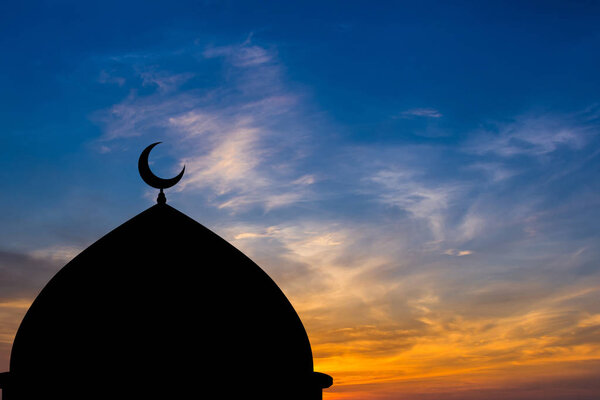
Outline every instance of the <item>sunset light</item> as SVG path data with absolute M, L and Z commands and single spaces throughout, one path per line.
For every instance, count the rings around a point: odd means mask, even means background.
M 4 3 L 0 12 L 2 149 L 2 228 L 0 232 L 0 372 L 7 371 L 16 331 L 33 300 L 57 271 L 102 236 L 155 203 L 158 191 L 144 184 L 137 170 L 139 153 L 151 143 L 160 142 L 146 161 L 158 177 L 174 177 L 186 166 L 179 184 L 165 189 L 170 204 L 225 239 L 261 267 L 283 291 L 298 314 L 311 342 L 315 370 L 332 376 L 334 384 L 322 392 L 324 400 L 594 400 L 600 396 L 600 3 L 559 1 L 540 2 L 190 1 L 33 2 Z M 200 310 L 197 319 L 212 329 Z M 207 268 L 190 259 L 189 268 Z

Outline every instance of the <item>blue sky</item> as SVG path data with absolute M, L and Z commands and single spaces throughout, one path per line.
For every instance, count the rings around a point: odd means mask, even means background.
M 258 262 L 284 289 L 306 323 L 321 371 L 343 377 L 332 399 L 359 392 L 373 375 L 386 382 L 372 391 L 392 399 L 397 391 L 421 392 L 396 373 L 399 369 L 410 370 L 414 379 L 424 379 L 421 370 L 460 381 L 474 379 L 463 371 L 451 373 L 439 366 L 466 362 L 449 354 L 432 357 L 424 343 L 464 349 L 488 342 L 472 360 L 477 371 L 495 371 L 512 382 L 509 364 L 532 368 L 520 376 L 556 381 L 550 372 L 567 362 L 592 363 L 594 372 L 600 370 L 600 349 L 593 338 L 600 330 L 598 257 L 600 80 L 600 6 L 594 2 L 234 2 L 60 2 L 11 2 L 0 6 L 0 87 L 2 210 L 0 239 L 2 311 L 2 360 L 7 360 L 11 339 L 26 304 L 61 265 L 105 233 L 152 204 L 156 195 L 138 176 L 136 162 L 142 148 L 156 141 L 164 141 L 151 154 L 152 167 L 159 176 L 174 176 L 185 163 L 187 172 L 180 184 L 166 193 L 169 203 L 220 234 Z M 380 366 L 374 374 L 347 365 Z M 491 372 L 473 388 L 488 388 Z M 413 353 L 434 361 L 412 364 Z M 446 394 L 451 386 L 434 381 Z

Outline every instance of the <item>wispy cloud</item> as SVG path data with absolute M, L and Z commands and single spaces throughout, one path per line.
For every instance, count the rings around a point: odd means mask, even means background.
M 433 108 L 414 108 L 402 112 L 395 118 L 413 118 L 417 117 L 432 118 L 440 118 L 443 116 L 441 112 Z
M 473 254 L 473 252 L 469 250 L 463 250 L 449 249 L 444 252 L 444 254 L 445 254 L 453 256 L 459 256 L 459 257 Z
M 245 42 L 245 43 L 240 46 L 231 46 L 209 47 L 204 50 L 203 54 L 206 58 L 225 57 L 234 67 L 256 67 L 273 61 L 273 55 L 265 48 Z
M 382 201 L 392 206 L 397 206 L 408 212 L 413 216 L 426 221 L 430 228 L 433 235 L 433 241 L 444 240 L 444 229 L 446 209 L 451 198 L 460 190 L 459 186 L 429 187 L 419 182 L 419 178 L 405 171 L 391 170 L 382 170 L 376 172 L 371 178 L 372 181 L 381 185 L 382 189 L 379 194 Z
M 186 164 L 186 177 L 177 188 L 192 204 L 200 203 L 216 223 L 214 229 L 246 253 L 275 279 L 300 313 L 310 335 L 318 370 L 335 373 L 339 392 L 377 381 L 397 388 L 419 379 L 437 380 L 441 387 L 477 373 L 488 383 L 496 371 L 508 372 L 515 363 L 527 368 L 544 363 L 594 360 L 600 357 L 599 348 L 591 338 L 598 328 L 597 271 L 593 262 L 598 256 L 591 230 L 581 229 L 597 216 L 580 164 L 595 159 L 596 117 L 547 113 L 517 116 L 510 123 L 494 123 L 455 142 L 430 140 L 427 144 L 356 143 L 311 124 L 310 98 L 288 82 L 275 48 L 252 43 L 252 38 L 239 45 L 193 47 L 194 61 L 185 71 L 161 69 L 154 53 L 150 69 L 147 57 L 130 59 L 139 82 L 125 99 L 103 113 L 105 133 L 98 145 L 108 149 L 159 134 L 175 146 L 181 157 L 174 171 Z M 443 121 L 441 112 L 432 108 L 416 108 L 399 113 L 395 118 L 434 118 Z M 207 85 L 200 75 L 207 64 L 217 65 L 218 85 Z M 574 186 L 567 197 L 557 185 L 567 180 Z M 566 232 L 580 232 L 567 241 L 558 238 Z
M 580 120 L 575 122 L 571 116 L 528 115 L 519 117 L 511 123 L 497 124 L 494 131 L 479 131 L 468 147 L 468 150 L 478 154 L 496 154 L 503 157 L 508 157 L 520 155 L 541 156 L 545 155 L 561 148 L 579 149 L 587 143 L 598 127 L 593 121 L 582 124 Z
M 48 262 L 49 261 L 58 265 L 63 265 L 71 260 L 80 253 L 84 249 L 72 246 L 57 245 L 46 248 L 38 249 L 31 252 L 29 255 L 35 259 L 44 261 Z
M 298 110 L 302 109 L 301 94 L 288 89 L 283 82 L 281 68 L 273 51 L 246 42 L 241 45 L 201 48 L 197 49 L 200 66 L 206 58 L 221 60 L 224 69 L 234 69 L 235 80 L 218 89 L 210 90 L 192 86 L 188 89 L 173 91 L 196 74 L 188 72 L 173 74 L 153 68 L 149 71 L 139 66 L 134 66 L 141 76 L 143 85 L 155 85 L 157 90 L 144 96 L 133 90 L 129 97 L 106 112 L 102 117 L 106 129 L 101 149 L 109 147 L 107 143 L 135 137 L 159 134 L 175 142 L 182 155 L 180 164 L 186 164 L 186 177 L 177 190 L 208 190 L 216 206 L 235 212 L 257 206 L 267 210 L 293 204 L 310 195 L 310 179 L 304 174 L 296 175 L 290 165 L 301 156 L 298 144 L 302 142 L 302 124 L 297 124 L 293 134 L 285 130 L 283 123 L 294 124 Z
M 155 71 L 151 69 L 139 71 L 139 76 L 141 77 L 143 86 L 156 86 L 160 92 L 165 92 L 172 91 L 177 89 L 187 81 L 194 77 L 194 73 L 187 73 L 173 74 L 162 71 Z

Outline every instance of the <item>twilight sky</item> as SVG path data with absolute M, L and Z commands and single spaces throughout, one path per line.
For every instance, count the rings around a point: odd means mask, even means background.
M 592 400 L 600 393 L 600 92 L 600 4 L 592 1 L 436 2 L 294 2 L 174 1 L 20 2 L 0 4 L 0 179 L 3 183 L 0 205 L 0 371 L 7 370 L 11 344 L 20 320 L 38 291 L 61 266 L 98 238 L 154 203 L 157 194 L 140 180 L 136 161 L 142 149 L 154 141 L 164 141 L 151 154 L 152 168 L 158 176 L 172 177 L 186 164 L 183 182 L 167 192 L 167 202 L 230 241 L 265 269 L 281 287 L 301 316 L 312 342 L 316 370 L 333 375 L 334 383 L 324 399 L 509 399 Z

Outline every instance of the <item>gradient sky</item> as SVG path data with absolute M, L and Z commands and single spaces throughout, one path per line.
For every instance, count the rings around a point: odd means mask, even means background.
M 0 199 L 0 370 L 6 370 L 14 333 L 29 304 L 51 276 L 72 257 L 112 229 L 153 204 L 157 195 L 137 175 L 137 157 L 148 143 L 163 141 L 151 154 L 152 168 L 160 177 L 174 176 L 184 163 L 187 171 L 181 183 L 166 193 L 169 203 L 225 238 L 261 265 L 277 281 L 301 316 L 312 342 L 316 369 L 334 376 L 334 386 L 325 392 L 325 399 L 552 399 L 596 399 L 600 391 L 600 83 L 600 3 L 591 1 L 435 2 L 299 2 L 169 1 L 36 2 L 18 1 L 0 4 L 0 180 L 3 184 Z

